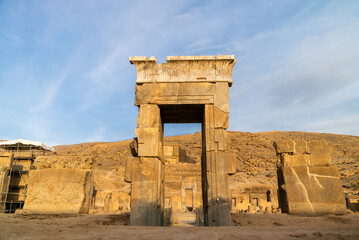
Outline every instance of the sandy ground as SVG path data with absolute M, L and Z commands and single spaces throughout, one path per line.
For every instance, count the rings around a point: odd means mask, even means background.
M 194 239 L 198 240 L 205 239 L 315 239 L 359 239 L 359 214 L 350 214 L 343 216 L 334 216 L 310 217 L 290 216 L 286 214 L 261 214 L 233 215 L 233 224 L 236 226 L 228 227 L 141 227 L 127 226 L 128 220 L 128 215 L 19 215 L 0 214 L 0 239 L 110 239 L 154 239 L 158 240 L 165 239 L 174 239 L 178 240 L 187 239 Z

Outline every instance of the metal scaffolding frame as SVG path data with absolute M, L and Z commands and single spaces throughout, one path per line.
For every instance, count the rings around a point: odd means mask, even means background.
M 6 146 L 0 143 L 0 147 L 2 151 L 10 153 L 10 157 L 12 162 L 9 169 L 5 170 L 7 173 L 4 172 L 4 180 L 2 184 L 6 184 L 5 187 L 0 185 L 2 191 L 0 193 L 0 213 L 14 213 L 17 209 L 21 209 L 23 206 L 26 198 L 27 190 L 27 182 L 29 171 L 33 169 L 33 165 L 35 158 L 34 150 L 41 150 L 41 148 L 35 147 L 31 145 L 27 146 L 17 142 L 16 148 L 14 145 Z M 30 165 L 27 167 L 21 164 L 21 161 L 26 161 Z M 44 154 L 46 150 L 42 149 L 42 153 Z M 27 155 L 30 157 L 23 157 Z M 25 180 L 24 176 L 27 176 Z

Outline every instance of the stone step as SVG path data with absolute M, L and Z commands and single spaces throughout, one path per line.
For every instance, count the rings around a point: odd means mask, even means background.
M 188 212 L 184 213 L 178 213 L 178 223 L 173 226 L 190 227 L 194 227 L 196 224 L 196 214 L 192 212 Z

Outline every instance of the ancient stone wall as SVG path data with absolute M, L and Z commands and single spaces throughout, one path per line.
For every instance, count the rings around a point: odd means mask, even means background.
M 231 186 L 232 202 L 232 213 L 244 212 L 257 213 L 274 213 L 278 211 L 278 207 L 277 188 L 270 185 L 241 183 L 240 185 L 236 185 L 235 187 Z
M 62 169 L 47 169 L 30 171 L 28 185 L 27 198 L 23 210 L 24 213 L 48 214 L 71 214 L 88 213 L 91 204 L 91 200 L 93 193 L 93 175 L 91 170 L 64 168 Z
M 292 140 L 282 140 L 274 143 L 279 159 L 278 168 L 279 202 L 280 206 L 283 212 L 289 213 L 313 215 L 334 213 L 335 214 L 342 214 L 346 212 L 346 207 L 344 195 L 337 168 L 330 166 L 332 148 L 324 141 L 316 140 L 309 141 L 301 140 L 294 141 Z

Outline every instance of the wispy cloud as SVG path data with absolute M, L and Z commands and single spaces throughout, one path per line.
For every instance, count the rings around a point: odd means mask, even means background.
M 189 0 L 177 1 L 38 1 L 28 2 L 0 1 L 0 20 L 3 24 L 0 33 L 0 110 L 5 117 L 0 118 L 0 138 L 25 137 L 51 143 L 71 143 L 89 141 L 116 140 L 133 137 L 136 123 L 137 108 L 133 105 L 136 70 L 128 61 L 129 56 L 155 56 L 159 62 L 164 62 L 167 55 L 201 55 L 234 54 L 238 60 L 233 72 L 234 84 L 230 91 L 231 101 L 230 129 L 243 131 L 290 130 L 330 131 L 340 133 L 359 134 L 357 123 L 359 81 L 358 62 L 359 56 L 357 44 L 359 40 L 358 20 L 359 4 L 354 1 L 339 2 L 333 1 L 196 1 Z M 175 127 L 167 126 L 167 134 L 185 133 L 185 126 Z

